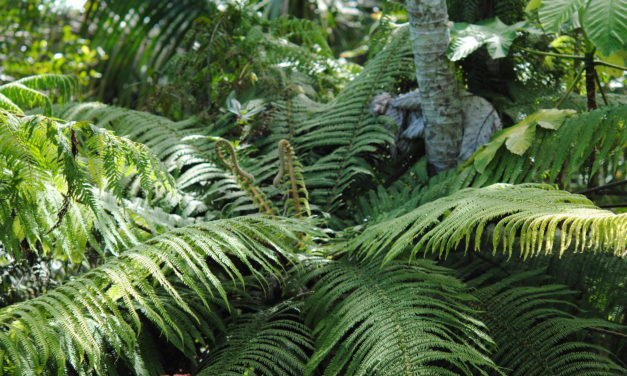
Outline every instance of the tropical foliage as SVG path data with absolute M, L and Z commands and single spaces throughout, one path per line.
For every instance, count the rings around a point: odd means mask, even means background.
M 398 123 L 370 111 L 374 98 L 381 93 L 397 94 L 429 86 L 425 65 L 416 58 L 416 23 L 421 22 L 418 1 L 407 1 L 409 16 L 400 4 L 386 1 L 313 1 L 308 8 L 298 1 L 87 1 L 83 10 L 62 10 L 45 0 L 28 0 L 32 4 L 0 16 L 15 22 L 10 29 L 26 31 L 1 42 L 30 44 L 25 51 L 0 50 L 0 374 L 13 375 L 478 375 L 622 375 L 626 374 L 627 231 L 626 192 L 627 98 L 624 94 L 624 4 L 620 1 L 448 1 L 448 14 L 455 23 L 446 61 L 446 43 L 438 47 L 437 58 L 453 83 L 491 100 L 506 126 L 467 160 L 436 174 L 431 167 L 430 136 L 415 143 L 407 154 L 392 153 Z M 102 75 L 88 73 L 80 78 L 45 65 L 18 73 L 12 61 L 27 58 L 34 41 L 76 13 L 82 17 L 53 48 L 80 45 L 109 57 L 93 65 Z

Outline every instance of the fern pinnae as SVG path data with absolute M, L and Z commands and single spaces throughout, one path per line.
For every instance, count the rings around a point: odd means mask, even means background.
M 11 193 L 0 204 L 0 222 L 10 230 L 0 235 L 7 250 L 15 255 L 19 254 L 19 243 L 25 239 L 35 251 L 50 250 L 59 254 L 68 254 L 68 258 L 74 260 L 81 255 L 88 245 L 99 251 L 105 249 L 114 253 L 120 248 L 138 241 L 132 222 L 120 207 L 123 192 L 119 183 L 130 174 L 136 174 L 141 177 L 143 189 L 149 194 L 154 191 L 173 192 L 173 178 L 164 170 L 160 162 L 143 146 L 84 122 L 64 122 L 42 116 L 20 116 L 3 112 L 0 116 L 0 129 L 6 130 L 0 137 L 0 162 L 2 166 L 2 181 L 7 177 L 11 187 Z M 117 195 L 110 203 L 103 202 L 99 191 L 105 184 L 115 188 Z M 99 240 L 91 232 L 99 232 L 103 239 Z
M 358 265 L 346 259 L 335 261 L 311 259 L 315 267 L 306 275 L 305 280 L 316 279 L 312 295 L 307 298 L 305 309 L 307 323 L 313 326 L 317 344 L 316 349 L 307 367 L 307 374 L 313 374 L 325 359 L 329 360 L 324 370 L 327 375 L 411 375 L 427 373 L 440 374 L 469 374 L 474 371 L 486 374 L 487 369 L 498 371 L 486 354 L 491 345 L 491 341 L 484 331 L 483 325 L 473 317 L 473 311 L 468 305 L 469 295 L 463 293 L 463 285 L 449 276 L 445 268 L 437 267 L 431 262 L 422 260 L 410 265 L 396 261 L 381 269 L 378 262 L 365 262 Z M 445 291 L 439 287 L 444 285 L 449 286 Z
M 267 376 L 278 375 L 289 375 L 298 376 L 302 375 L 308 351 L 312 348 L 312 343 L 308 329 L 299 321 L 298 306 L 291 302 L 287 301 L 257 312 L 235 315 L 233 324 L 227 328 L 225 335 L 215 352 L 209 354 L 198 374 L 200 376 L 237 375 L 254 370 L 255 374 Z
M 575 339 L 573 335 L 584 329 L 596 326 L 620 330 L 620 326 L 604 320 L 575 317 L 569 313 L 575 306 L 567 300 L 575 293 L 561 285 L 547 283 L 548 276 L 540 269 L 521 271 L 506 276 L 499 270 L 482 262 L 473 261 L 469 264 L 466 259 L 464 267 L 459 269 L 461 275 L 480 275 L 480 277 L 468 280 L 469 285 L 473 287 L 472 294 L 478 298 L 477 304 L 482 318 L 488 326 L 490 333 L 498 345 L 494 358 L 495 362 L 509 371 L 512 376 L 543 376 L 549 374 L 559 376 L 608 375 L 623 375 L 626 369 L 607 356 L 607 350 L 598 346 Z
M 134 346 L 141 323 L 140 312 L 165 333 L 172 341 L 190 349 L 189 335 L 183 330 L 187 326 L 201 325 L 197 306 L 192 306 L 184 293 L 187 289 L 197 296 L 204 295 L 208 299 L 196 298 L 208 310 L 213 306 L 211 295 L 215 293 L 228 305 L 228 298 L 225 292 L 220 292 L 224 283 L 212 269 L 207 269 L 205 257 L 215 260 L 215 267 L 224 269 L 224 275 L 236 276 L 242 272 L 228 258 L 227 253 L 240 260 L 246 269 L 261 278 L 261 271 L 273 273 L 277 270 L 272 264 L 276 262 L 272 252 L 284 252 L 293 247 L 294 231 L 302 231 L 301 226 L 294 223 L 257 217 L 243 218 L 198 225 L 155 238 L 147 244 L 128 251 L 72 281 L 33 300 L 22 302 L 0 311 L 0 324 L 6 330 L 28 340 L 22 344 L 16 358 L 11 346 L 0 340 L 3 356 L 13 358 L 12 363 L 33 366 L 34 358 L 43 359 L 33 353 L 37 345 L 32 336 L 62 336 L 76 349 L 79 359 L 84 354 L 89 357 L 89 364 L 100 374 L 99 365 L 106 356 L 102 347 L 107 343 L 119 351 Z M 45 359 L 66 359 L 61 349 L 49 345 L 38 354 L 46 354 Z M 173 314 L 187 316 L 184 326 Z M 266 244 L 272 244 L 272 251 L 266 250 Z M 123 306 L 129 316 L 120 314 Z
M 627 226 L 627 215 L 617 214 L 596 207 L 585 197 L 554 189 L 545 185 L 519 185 L 498 184 L 479 189 L 469 188 L 419 207 L 413 211 L 400 217 L 374 225 L 351 242 L 351 252 L 371 257 L 389 247 L 384 259 L 386 263 L 411 248 L 412 258 L 419 252 L 436 252 L 441 256 L 456 248 L 464 241 L 467 249 L 474 242 L 474 249 L 479 250 L 482 236 L 488 224 L 496 220 L 491 238 L 494 253 L 500 249 L 507 255 L 512 255 L 515 242 L 519 242 L 520 257 L 526 257 L 554 252 L 556 235 L 560 236 L 557 253 L 561 255 L 568 249 L 578 253 L 589 249 L 593 251 L 599 250 L 621 256 L 627 240 L 614 234 L 624 233 Z M 561 225 L 559 235 L 557 229 Z
M 2 85 L 0 85 L 0 108 L 9 110 L 19 114 L 23 114 L 25 110 L 38 106 L 43 106 L 45 114 L 52 115 L 52 104 L 53 100 L 50 91 L 58 91 L 58 99 L 62 102 L 68 101 L 71 96 L 75 94 L 78 88 L 78 80 L 74 77 L 69 75 L 55 74 L 42 74 L 22 78 Z

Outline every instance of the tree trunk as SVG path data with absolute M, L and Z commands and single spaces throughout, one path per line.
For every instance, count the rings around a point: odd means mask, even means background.
M 441 171 L 453 167 L 457 164 L 460 147 L 463 135 L 461 103 L 456 79 L 449 60 L 445 55 L 450 38 L 446 0 L 405 0 L 410 22 L 410 35 L 416 66 L 416 74 L 421 96 L 422 109 L 425 120 L 425 138 L 426 152 L 429 163 L 435 172 Z
M 594 64 L 594 52 L 587 52 L 585 55 L 585 76 L 587 99 L 587 108 L 589 112 L 597 108 L 596 99 L 596 76 Z

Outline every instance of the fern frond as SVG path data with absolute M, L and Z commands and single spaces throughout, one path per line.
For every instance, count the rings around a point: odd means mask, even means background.
M 202 367 L 197 376 L 235 376 L 249 373 L 262 376 L 285 375 L 302 376 L 308 354 L 313 347 L 308 328 L 303 325 L 299 317 L 298 310 L 288 301 L 259 312 L 244 314 L 237 316 L 232 326 L 228 328 L 221 344 L 209 356 L 205 361 L 206 365 Z
M 311 204 L 323 205 L 327 211 L 337 207 L 343 202 L 342 193 L 358 179 L 372 174 L 370 165 L 373 153 L 392 139 L 382 120 L 371 116 L 369 109 L 372 98 L 378 93 L 391 90 L 399 76 L 412 74 L 412 53 L 407 41 L 407 28 L 400 28 L 390 37 L 390 42 L 334 100 L 326 104 L 319 104 L 302 94 L 303 86 L 291 81 L 300 75 L 284 73 L 283 81 L 288 87 L 284 90 L 286 97 L 273 101 L 273 120 L 268 124 L 269 135 L 254 146 L 262 151 L 261 155 L 250 154 L 254 159 L 241 158 L 242 167 L 257 177 L 260 182 L 271 180 L 279 166 L 279 161 L 268 146 L 284 139 L 290 142 L 304 167 L 303 174 L 308 184 Z M 235 208 L 254 207 L 237 185 L 233 175 L 227 180 L 223 171 L 212 163 L 214 155 L 203 146 L 199 149 L 190 142 L 181 142 L 185 138 L 190 141 L 193 135 L 220 137 L 228 128 L 216 126 L 201 130 L 192 126 L 193 121 L 176 123 L 143 113 L 91 104 L 78 107 L 63 114 L 68 118 L 84 120 L 98 120 L 97 124 L 108 123 L 120 134 L 126 135 L 139 142 L 145 143 L 169 165 L 179 159 L 179 166 L 186 161 L 195 171 L 186 171 L 181 180 L 187 186 L 201 183 L 230 188 L 220 198 Z M 161 123 L 163 127 L 156 126 L 155 122 Z M 218 194 L 215 189 L 212 198 Z
M 627 113 L 626 105 L 605 108 L 570 117 L 554 129 L 537 126 L 528 136 L 529 146 L 521 155 L 513 153 L 502 140 L 495 140 L 481 148 L 466 162 L 455 170 L 445 171 L 426 180 L 420 162 L 400 180 L 397 185 L 407 184 L 412 188 L 401 194 L 403 200 L 421 205 L 452 194 L 467 187 L 484 187 L 494 183 L 505 182 L 513 184 L 542 182 L 551 183 L 559 183 L 566 188 L 575 183 L 588 183 L 593 176 L 600 174 L 623 176 L 627 174 L 625 147 L 627 143 L 627 128 L 624 123 Z M 387 212 L 393 212 L 395 216 L 406 214 L 416 206 L 404 205 L 390 205 L 385 203 L 399 197 L 398 187 L 378 188 L 378 196 L 361 209 L 366 211 L 366 217 L 373 219 L 379 213 L 388 218 Z M 420 172 L 417 184 L 415 179 L 416 171 Z M 487 157 L 482 155 L 491 150 Z
M 72 75 L 58 74 L 39 74 L 41 75 L 28 76 L 15 81 L 12 83 L 17 83 L 38 91 L 48 93 L 49 98 L 52 91 L 61 103 L 68 102 L 74 94 L 76 96 L 79 86 L 78 79 Z
M 216 157 L 213 143 L 208 141 L 208 137 L 220 137 L 234 125 L 230 117 L 219 121 L 211 126 L 203 127 L 198 125 L 199 120 L 193 117 L 185 120 L 176 122 L 157 115 L 94 102 L 71 105 L 64 108 L 62 115 L 67 118 L 80 121 L 93 121 L 98 126 L 113 130 L 118 134 L 123 135 L 150 148 L 166 166 L 176 179 L 178 188 L 185 192 L 180 192 L 181 204 L 190 203 L 194 206 L 184 206 L 181 214 L 206 211 L 209 219 L 221 210 L 226 215 L 234 213 L 238 214 L 255 212 L 257 209 L 251 199 L 237 182 L 237 177 L 227 169 L 215 163 Z
M 374 96 L 392 88 L 396 77 L 405 74 L 409 75 L 412 68 L 412 56 L 407 39 L 407 28 L 400 28 L 394 34 L 387 46 L 366 65 L 363 71 L 340 92 L 334 100 L 322 107 L 295 129 L 295 140 L 288 139 L 293 145 L 296 152 L 306 164 L 304 171 L 305 179 L 309 185 L 312 202 L 322 205 L 328 211 L 337 208 L 343 200 L 342 193 L 359 178 L 371 174 L 369 161 L 373 153 L 383 146 L 393 141 L 389 132 L 384 126 L 382 119 L 373 117 L 369 111 L 371 101 Z M 319 153 L 325 156 L 316 158 L 308 165 L 309 159 Z
M 467 251 L 474 243 L 474 249 L 479 251 L 482 236 L 490 223 L 495 223 L 492 236 L 493 253 L 500 249 L 510 256 L 518 239 L 520 256 L 525 258 L 540 254 L 551 254 L 556 247 L 561 256 L 568 248 L 577 253 L 590 249 L 594 251 L 600 250 L 620 256 L 624 256 L 627 239 L 621 235 L 627 233 L 627 214 L 615 214 L 610 211 L 599 209 L 587 198 L 541 185 L 518 185 L 497 184 L 483 188 L 469 188 L 421 206 L 405 215 L 373 226 L 353 241 L 351 247 L 352 252 L 371 257 L 385 252 L 384 262 L 388 262 L 409 249 L 412 257 L 419 253 L 437 252 L 441 256 L 456 248 L 463 242 Z
M 192 118 L 177 122 L 172 121 L 164 117 L 148 113 L 94 102 L 67 105 L 61 110 L 60 117 L 76 121 L 90 121 L 102 128 L 111 129 L 116 133 L 148 146 L 158 157 L 162 161 L 171 168 L 175 166 L 179 168 L 186 166 L 198 161 L 209 148 L 199 149 L 197 145 L 181 141 L 186 137 L 196 135 L 209 135 L 196 126 L 198 119 Z
M 371 226 L 380 222 L 398 217 L 418 206 L 422 198 L 421 192 L 424 187 L 430 180 L 427 168 L 427 160 L 426 157 L 416 163 L 411 169 L 392 184 L 387 187 L 380 185 L 359 196 L 353 204 L 352 211 L 353 218 L 349 218 L 349 225 L 366 226 Z
M 44 107 L 44 113 L 48 115 L 52 115 L 53 91 L 60 102 L 67 102 L 77 92 L 78 86 L 78 80 L 73 76 L 57 74 L 43 74 L 23 78 L 6 84 L 0 85 L 0 109 L 22 113 L 27 109 L 39 106 Z
M 538 257 L 524 264 L 531 269 L 545 268 L 548 275 L 557 283 L 566 285 L 571 289 L 580 292 L 575 303 L 584 310 L 588 311 L 587 315 L 594 313 L 613 322 L 620 323 L 627 313 L 627 308 L 624 303 L 627 299 L 627 291 L 624 287 L 627 283 L 627 258 L 619 258 L 606 254 L 582 253 L 584 254 L 568 254 L 563 257 Z M 521 265 L 517 265 L 520 271 Z
M 530 147 L 519 154 L 515 149 L 497 144 L 501 141 L 497 137 L 474 154 L 467 164 L 473 164 L 475 171 L 471 171 L 474 186 L 481 186 L 495 182 L 515 183 L 536 181 L 555 182 L 563 175 L 570 177 L 576 176 L 581 171 L 586 171 L 589 176 L 595 175 L 602 167 L 612 172 L 626 173 L 625 158 L 625 146 L 627 142 L 627 127 L 624 122 L 627 117 L 627 105 L 608 107 L 571 117 L 562 124 L 536 127 L 535 130 L 528 129 L 523 136 L 529 137 Z M 493 157 L 485 160 L 486 151 L 497 149 Z M 591 157 L 593 160 L 592 166 L 586 169 Z
M 439 175 L 420 191 L 421 204 L 452 193 L 462 188 L 473 186 L 480 187 L 500 182 L 515 184 L 531 182 L 560 183 L 568 187 L 572 180 L 590 181 L 593 176 L 603 170 L 615 175 L 627 175 L 627 165 L 625 161 L 625 146 L 627 142 L 627 127 L 624 120 L 627 116 L 627 105 L 622 105 L 600 109 L 568 118 L 563 124 L 555 129 L 536 127 L 529 137 L 530 146 L 521 155 L 513 153 L 502 141 L 495 139 L 480 149 L 465 163 L 460 166 L 457 171 L 449 171 Z M 489 149 L 495 153 L 488 158 L 484 155 Z
M 242 281 L 244 272 L 263 279 L 263 273 L 277 273 L 277 253 L 291 252 L 296 239 L 294 232 L 306 232 L 302 224 L 287 220 L 280 221 L 254 216 L 195 225 L 164 234 L 130 250 L 77 278 L 39 297 L 0 310 L 0 350 L 3 365 L 9 364 L 13 374 L 23 374 L 24 370 L 50 367 L 61 372 L 67 367 L 68 354 L 59 343 L 66 343 L 75 350 L 80 363 L 87 362 L 98 375 L 103 373 L 99 365 L 106 354 L 104 345 L 111 346 L 119 355 L 120 347 L 132 352 L 140 326 L 140 312 L 166 335 L 170 341 L 186 342 L 180 316 L 189 316 L 190 324 L 199 319 L 189 300 L 183 295 L 177 283 L 195 294 L 208 309 L 211 305 L 211 299 L 219 299 L 229 304 L 223 280 Z
M 461 282 L 450 275 L 450 271 L 423 259 L 411 265 L 400 262 L 393 262 L 381 269 L 378 262 L 354 264 L 345 260 L 335 261 L 313 259 L 314 268 L 307 276 L 307 280 L 316 279 L 311 296 L 307 298 L 305 309 L 308 324 L 315 327 L 316 349 L 307 367 L 307 375 L 312 375 L 321 364 L 325 364 L 324 375 L 417 375 L 428 374 L 449 375 L 488 374 L 488 370 L 499 371 L 487 355 L 491 342 L 482 324 L 474 317 L 475 313 L 470 306 L 473 300 Z
M 0 239 L 6 251 L 16 257 L 27 251 L 26 247 L 37 253 L 52 253 L 73 260 L 81 257 L 87 243 L 97 249 L 101 249 L 99 242 L 93 237 L 92 228 L 100 233 L 107 248 L 116 249 L 138 241 L 125 223 L 117 218 L 113 219 L 103 212 L 99 191 L 107 188 L 120 200 L 122 196 L 121 181 L 132 175 L 138 176 L 141 188 L 150 196 L 153 191 L 172 191 L 172 179 L 146 147 L 85 122 L 63 122 L 40 116 L 24 116 L 1 112 L 0 117 L 0 191 L 4 198 L 0 203 L 0 224 L 7 230 L 0 233 Z
M 621 326 L 610 323 L 604 320 L 579 318 L 567 313 L 571 308 L 567 298 L 574 293 L 560 285 L 547 283 L 546 278 L 537 278 L 542 276 L 542 270 L 519 272 L 507 277 L 494 270 L 487 270 L 479 277 L 468 282 L 474 288 L 473 295 L 478 298 L 477 307 L 483 312 L 481 316 L 498 346 L 494 359 L 498 365 L 508 370 L 508 374 L 514 376 L 544 376 L 623 375 L 627 370 L 608 357 L 607 350 L 575 338 L 574 334 L 591 327 L 621 330 Z M 466 273 L 474 269 L 471 265 L 466 268 Z
M 372 174 L 370 163 L 375 160 L 373 154 L 392 140 L 392 136 L 384 126 L 383 119 L 373 117 L 370 113 L 370 104 L 374 96 L 384 91 L 391 91 L 398 76 L 412 75 L 412 56 L 410 47 L 407 41 L 408 28 L 401 28 L 393 34 L 388 45 L 369 62 L 360 74 L 343 89 L 332 101 L 323 104 L 316 102 L 298 90 L 291 89 L 285 90 L 285 96 L 273 102 L 273 120 L 269 125 L 269 135 L 258 143 L 259 149 L 267 151 L 279 141 L 285 138 L 293 147 L 295 152 L 303 166 L 303 174 L 309 190 L 311 204 L 322 207 L 326 211 L 333 210 L 345 204 L 342 193 L 358 179 Z M 254 165 L 271 166 L 265 174 L 256 175 L 260 180 L 271 179 L 279 167 L 279 159 L 268 157 Z

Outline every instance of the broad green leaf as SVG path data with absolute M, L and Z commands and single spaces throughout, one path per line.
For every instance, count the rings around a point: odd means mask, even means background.
M 623 50 L 627 44 L 627 0 L 591 0 L 583 17 L 584 28 L 588 37 L 597 48 L 603 55 L 609 55 L 613 52 Z
M 560 25 L 570 18 L 579 8 L 583 6 L 586 0 L 543 0 L 539 12 L 539 18 L 543 28 L 547 31 L 557 32 Z
M 505 143 L 508 150 L 517 155 L 523 155 L 526 150 L 531 146 L 533 138 L 535 137 L 535 124 L 531 123 L 527 123 L 525 124 L 521 123 L 516 126 L 509 128 L 507 134 L 507 139 Z
M 497 17 L 492 19 L 486 20 L 478 24 L 456 23 L 452 30 L 451 42 L 449 46 L 448 55 L 452 61 L 457 61 L 467 56 L 484 45 L 487 47 L 488 52 L 492 58 L 501 58 L 507 56 L 510 47 L 517 35 L 517 31 L 522 29 L 526 26 L 526 22 L 522 21 L 512 25 L 506 25 Z
M 536 122 L 540 126 L 547 129 L 558 130 L 564 122 L 566 118 L 574 115 L 577 111 L 566 109 L 568 110 L 548 109 L 542 109 L 533 114 L 529 117 L 531 121 Z

